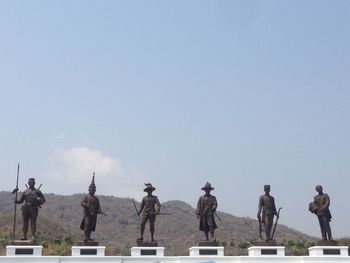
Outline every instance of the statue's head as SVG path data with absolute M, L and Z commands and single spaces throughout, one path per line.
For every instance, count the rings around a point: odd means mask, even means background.
M 89 194 L 94 194 L 96 191 L 96 187 L 94 179 L 95 173 L 93 173 L 93 176 L 92 181 L 90 185 L 88 190 L 89 192 Z
M 317 185 L 315 188 L 315 190 L 319 193 L 323 192 L 323 188 L 322 185 Z
M 28 184 L 30 187 L 34 187 L 35 183 L 35 178 L 29 178 L 28 180 Z
M 267 193 L 271 192 L 270 191 L 270 187 L 271 189 L 270 185 L 264 185 L 264 191 Z
M 144 192 L 151 193 L 155 190 L 157 189 L 151 185 L 153 184 L 149 183 L 145 183 L 146 188 L 144 188 Z
M 205 187 L 200 188 L 203 190 L 207 193 L 208 193 L 212 190 L 214 190 L 214 189 L 208 181 L 204 186 Z

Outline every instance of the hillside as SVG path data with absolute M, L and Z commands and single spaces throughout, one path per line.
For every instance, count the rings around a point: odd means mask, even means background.
M 38 233 L 40 241 L 47 245 L 54 243 L 60 244 L 59 251 L 54 251 L 46 249 L 46 253 L 70 254 L 70 244 L 82 239 L 83 234 L 79 227 L 83 212 L 80 203 L 84 195 L 80 194 L 65 196 L 50 194 L 45 194 L 46 201 L 39 213 L 38 224 Z M 114 255 L 129 255 L 131 247 L 136 244 L 136 239 L 139 235 L 139 220 L 136 214 L 132 203 L 132 199 L 109 196 L 98 196 L 103 210 L 109 217 L 100 215 L 98 219 L 97 230 L 92 236 L 101 244 L 107 246 L 107 254 Z M 182 201 L 170 201 L 162 204 L 162 211 L 171 215 L 158 216 L 156 224 L 156 238 L 160 246 L 166 246 L 166 255 L 187 255 L 189 247 L 196 245 L 203 237 L 203 233 L 198 231 L 198 221 L 195 215 L 194 208 Z M 237 253 L 237 248 L 242 241 L 248 242 L 257 238 L 258 234 L 258 221 L 249 218 L 233 216 L 227 213 L 217 212 L 223 223 L 218 222 L 218 228 L 215 236 L 225 245 L 230 244 L 225 251 L 232 254 Z M 13 195 L 9 192 L 0 192 L 0 230 L 2 234 L 2 244 L 11 233 L 13 218 Z M 299 241 L 303 240 L 308 241 L 314 238 L 280 224 L 277 229 L 276 238 L 278 242 L 285 242 L 291 240 Z M 17 237 L 21 237 L 21 213 L 18 207 Z M 148 224 L 145 233 L 145 239 L 149 239 Z M 64 243 L 69 245 L 64 248 Z M 141 205 L 136 201 L 137 206 Z

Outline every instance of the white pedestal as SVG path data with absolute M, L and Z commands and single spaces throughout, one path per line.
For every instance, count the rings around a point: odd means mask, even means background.
M 105 256 L 105 246 L 72 246 L 71 250 L 72 252 L 72 256 Z
M 190 256 L 207 256 L 205 257 L 211 256 L 215 257 L 216 256 L 224 256 L 224 247 L 218 247 L 200 246 L 190 247 L 189 252 Z
M 131 250 L 131 256 L 148 256 L 159 257 L 163 257 L 164 255 L 164 247 L 132 247 Z
M 315 246 L 308 248 L 309 250 L 309 256 L 323 256 L 321 257 L 328 256 L 348 256 L 348 247 L 346 246 Z
M 26 246 L 12 245 L 8 245 L 10 246 L 6 246 L 6 256 L 42 256 L 42 251 L 43 247 L 42 246 L 24 245 Z
M 268 257 L 275 256 L 285 256 L 285 247 L 283 246 L 253 246 L 248 248 L 248 255 L 251 256 L 270 256 Z

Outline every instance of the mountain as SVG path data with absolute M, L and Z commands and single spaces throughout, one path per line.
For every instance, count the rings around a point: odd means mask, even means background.
M 45 246 L 44 253 L 48 253 L 70 255 L 70 245 L 82 239 L 83 233 L 79 228 L 83 213 L 83 209 L 80 204 L 84 194 L 77 194 L 66 196 L 51 194 L 45 194 L 46 201 L 40 210 L 37 224 L 39 240 Z M 103 210 L 108 216 L 99 215 L 96 232 L 91 235 L 102 245 L 106 245 L 106 255 L 130 255 L 130 248 L 136 245 L 136 239 L 139 235 L 139 221 L 132 203 L 133 199 L 110 196 L 98 196 Z M 172 214 L 157 216 L 155 237 L 160 246 L 164 246 L 166 255 L 188 255 L 188 249 L 192 246 L 196 246 L 199 240 L 203 239 L 204 234 L 198 230 L 198 220 L 195 215 L 195 209 L 183 201 L 169 201 L 162 204 L 162 212 Z M 215 233 L 217 239 L 227 246 L 225 252 L 229 254 L 235 254 L 245 241 L 247 243 L 258 238 L 258 224 L 257 220 L 245 217 L 240 217 L 217 211 L 223 223 L 217 222 L 218 228 Z M 13 200 L 14 196 L 9 192 L 2 191 L 0 195 L 0 244 L 6 244 L 12 230 L 14 205 Z M 298 241 L 305 241 L 315 240 L 315 238 L 279 224 L 276 231 L 276 239 L 279 243 L 291 240 Z M 17 208 L 17 239 L 22 235 L 21 210 Z M 148 224 L 146 224 L 145 239 L 150 239 Z M 138 207 L 141 203 L 135 202 Z M 56 245 L 54 250 L 52 244 Z

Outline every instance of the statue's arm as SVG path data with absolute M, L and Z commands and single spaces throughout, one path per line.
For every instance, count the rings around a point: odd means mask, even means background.
M 258 210 L 257 215 L 259 218 L 261 213 L 263 202 L 263 200 L 261 199 L 263 199 L 261 195 L 259 199 Z
M 200 197 L 197 203 L 196 215 L 199 216 L 201 215 L 202 211 L 202 197 Z
M 272 196 L 273 202 L 272 202 L 274 214 L 275 215 L 277 216 L 277 210 L 275 205 L 275 201 L 273 197 Z
M 87 200 L 86 196 L 85 196 L 82 201 L 81 204 L 82 207 L 87 208 L 88 207 Z
M 213 207 L 212 205 L 212 210 L 215 214 L 218 205 L 216 197 L 214 195 Z
M 99 200 L 97 197 L 97 205 L 98 205 L 97 209 L 98 207 L 97 212 L 99 214 L 103 213 L 102 212 Z
M 45 199 L 43 194 L 39 189 L 37 194 L 39 198 L 39 201 L 40 205 L 46 202 L 46 199 Z
M 15 200 L 16 205 L 17 204 L 19 204 L 23 203 L 24 199 L 24 194 L 23 192 L 19 200 Z
M 156 199 L 156 203 L 157 207 L 156 213 L 159 214 L 160 213 L 161 205 L 159 200 L 158 197 L 154 198 Z
M 323 206 L 322 205 L 321 210 L 325 210 L 325 209 L 329 208 L 330 204 L 330 199 L 328 195 L 326 193 L 325 198 L 325 202 Z

